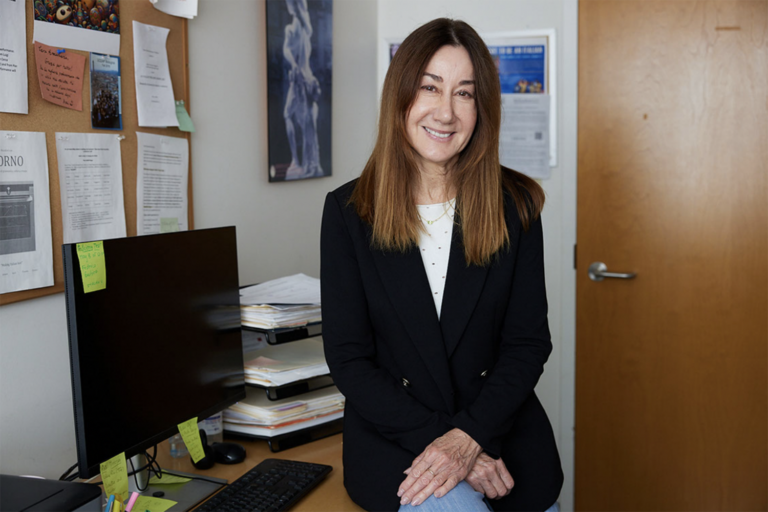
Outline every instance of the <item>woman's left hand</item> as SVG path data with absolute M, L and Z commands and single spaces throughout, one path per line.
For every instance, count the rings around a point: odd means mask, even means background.
M 465 478 L 474 465 L 477 458 L 482 451 L 480 445 L 460 429 L 455 428 L 431 443 L 413 462 L 410 468 L 406 470 L 407 477 L 400 486 L 398 493 L 401 505 L 410 503 L 415 506 L 419 505 L 433 494 L 439 498 L 443 496 Z

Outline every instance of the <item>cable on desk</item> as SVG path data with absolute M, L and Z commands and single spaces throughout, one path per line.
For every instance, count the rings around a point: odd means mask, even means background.
M 71 481 L 79 477 L 79 472 L 70 475 L 74 469 L 78 466 L 78 463 L 75 463 L 64 472 L 59 478 L 59 480 Z

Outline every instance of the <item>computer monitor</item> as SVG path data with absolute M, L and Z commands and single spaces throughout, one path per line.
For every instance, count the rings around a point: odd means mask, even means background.
M 239 286 L 235 227 L 227 227 L 107 240 L 103 241 L 106 289 L 85 293 L 76 244 L 64 244 L 63 255 L 77 453 L 80 476 L 87 478 L 99 473 L 99 465 L 122 452 L 128 457 L 141 453 L 178 432 L 177 425 L 195 417 L 200 421 L 245 397 L 243 356 L 240 326 Z

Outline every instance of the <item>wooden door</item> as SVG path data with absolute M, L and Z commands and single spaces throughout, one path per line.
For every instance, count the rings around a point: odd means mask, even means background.
M 670 1 L 632 0 L 579 0 L 579 99 L 575 497 L 576 510 L 635 511 L 666 510 L 767 510 L 768 501 L 768 0 Z M 637 272 L 636 279 L 591 281 L 586 273 L 589 265 L 600 260 L 613 272 Z

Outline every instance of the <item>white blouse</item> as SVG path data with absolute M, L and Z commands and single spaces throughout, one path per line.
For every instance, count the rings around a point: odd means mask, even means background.
M 453 226 L 455 198 L 445 203 L 426 205 L 417 205 L 418 212 L 426 232 L 421 233 L 419 241 L 419 247 L 432 293 L 438 318 L 440 318 L 441 309 L 449 258 Z

